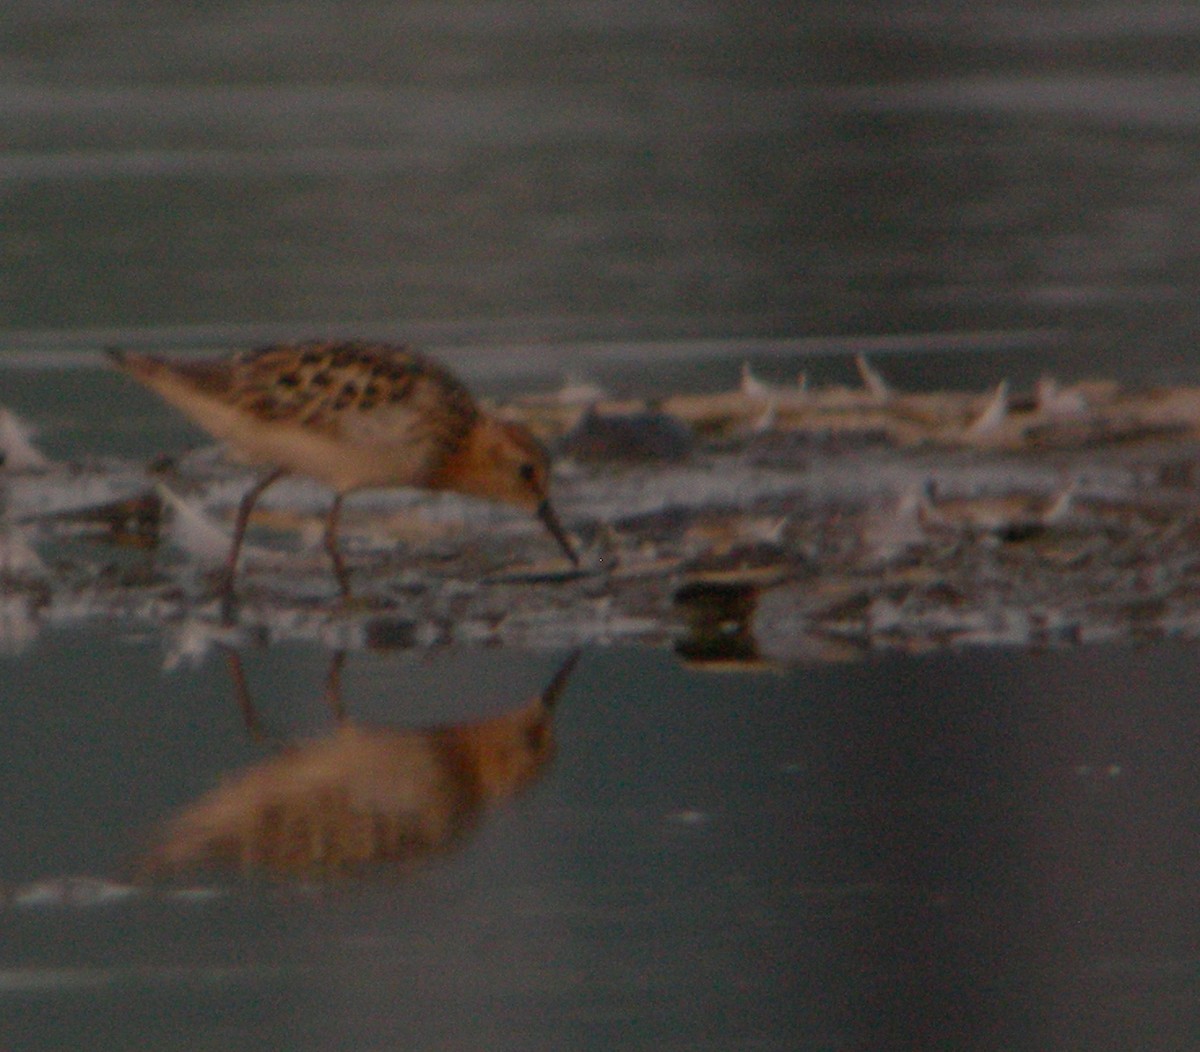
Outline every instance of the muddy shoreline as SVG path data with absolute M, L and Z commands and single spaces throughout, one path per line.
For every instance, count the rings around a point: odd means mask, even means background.
M 746 372 L 736 391 L 629 403 L 589 388 L 515 399 L 498 409 L 533 425 L 557 451 L 555 501 L 584 553 L 578 573 L 553 552 L 535 521 L 474 501 L 393 491 L 361 494 L 348 503 L 344 528 L 358 598 L 339 605 L 318 541 L 327 494 L 303 481 L 282 484 L 257 519 L 237 627 L 221 629 L 211 587 L 232 508 L 250 476 L 209 449 L 144 463 L 117 461 L 52 462 L 40 453 L 19 421 L 6 412 L 0 432 L 4 510 L 0 550 L 0 626 L 7 648 L 18 649 L 46 625 L 103 617 L 138 629 L 165 625 L 172 653 L 195 654 L 226 635 L 312 639 L 349 649 L 473 644 L 534 648 L 631 643 L 674 646 L 685 660 L 709 667 L 758 667 L 854 657 L 881 647 L 915 651 L 961 645 L 1046 646 L 1196 634 L 1200 629 L 1200 503 L 1196 480 L 1200 392 L 1189 388 L 1137 392 L 1104 381 L 1064 388 L 1048 380 L 1029 391 L 896 393 L 868 363 L 861 361 L 862 388 L 770 387 Z

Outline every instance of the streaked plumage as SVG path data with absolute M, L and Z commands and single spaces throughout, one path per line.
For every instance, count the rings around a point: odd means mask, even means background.
M 121 368 L 199 424 L 246 461 L 270 468 L 242 500 L 235 523 L 225 582 L 226 596 L 232 595 L 242 537 L 254 502 L 269 485 L 287 474 L 305 475 L 326 484 L 336 493 L 326 526 L 325 543 L 344 595 L 350 593 L 347 574 L 337 546 L 337 524 L 344 495 L 360 489 L 399 486 L 453 491 L 534 509 L 571 560 L 578 561 L 548 501 L 548 456 L 526 428 L 480 411 L 466 387 L 443 366 L 402 346 L 347 342 L 271 345 L 221 360 L 170 362 L 154 356 L 117 351 L 109 352 Z
M 141 871 L 147 876 L 172 878 L 197 868 L 233 866 L 245 871 L 326 877 L 376 864 L 411 865 L 458 842 L 491 806 L 511 797 L 539 775 L 554 751 L 553 716 L 579 655 L 569 656 L 544 690 L 526 703 L 483 720 L 426 728 L 376 727 L 344 721 L 328 736 L 294 744 L 224 779 L 220 785 L 178 813 L 164 828 L 159 842 L 143 861 Z M 252 730 L 257 727 L 238 654 L 229 651 L 238 703 Z M 339 692 L 329 699 L 341 710 Z

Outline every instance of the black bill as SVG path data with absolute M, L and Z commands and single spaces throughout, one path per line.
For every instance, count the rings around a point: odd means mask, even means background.
M 575 567 L 579 567 L 580 563 L 579 558 L 548 499 L 544 499 L 538 505 L 536 511 L 537 516 L 543 523 Z

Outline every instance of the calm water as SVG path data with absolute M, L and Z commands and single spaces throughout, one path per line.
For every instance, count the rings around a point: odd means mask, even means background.
M 0 334 L 8 347 L 94 348 L 107 342 L 225 346 L 268 336 L 334 332 L 414 338 L 440 346 L 551 343 L 538 364 L 551 375 L 592 359 L 580 341 L 847 338 L 936 332 L 964 347 L 1004 348 L 978 336 L 998 332 L 1067 374 L 1104 368 L 1155 378 L 1195 376 L 1200 88 L 1193 76 L 1199 27 L 1191 4 L 995 4 L 968 15 L 956 3 L 760 5 L 751 16 L 736 5 L 704 2 L 519 4 L 483 3 L 287 7 L 160 5 L 152 13 L 118 3 L 80 9 L 14 2 L 0 19 L 0 189 Z
M 1188 1047 L 1198 1036 L 1193 906 L 1200 882 L 1191 847 L 1197 834 L 1195 646 L 1165 644 L 1138 650 L 898 658 L 764 676 L 688 672 L 665 653 L 586 654 L 556 710 L 557 754 L 527 792 L 498 810 L 452 851 L 401 877 L 323 884 L 185 885 L 188 895 L 152 890 L 104 904 L 14 902 L 5 908 L 0 978 L 8 1047 L 71 1047 L 87 1032 L 105 1047 L 254 1048 L 474 1047 L 869 1048 L 916 1047 L 1013 1048 L 1130 1047 L 1152 1028 L 1159 1047 Z M 220 660 L 163 674 L 158 641 L 51 632 L 18 659 L 6 659 L 5 869 L 23 895 L 45 874 L 121 873 L 173 811 L 269 751 L 247 739 Z M 355 654 L 346 669 L 345 700 L 353 718 L 395 725 L 469 719 L 506 709 L 538 690 L 556 662 L 549 654 Z M 271 733 L 313 738 L 329 728 L 320 700 L 327 654 L 295 647 L 245 655 Z
M 106 343 L 193 348 L 335 333 L 415 339 L 437 348 L 490 393 L 580 372 L 619 389 L 730 385 L 747 357 L 767 376 L 851 379 L 845 349 L 869 349 L 899 385 L 1027 383 L 1042 372 L 1198 382 L 1200 18 L 1191 4 L 848 4 L 582 3 L 207 5 L 51 5 L 15 0 L 0 18 L 0 400 L 38 425 L 49 453 L 149 456 L 189 440 L 165 411 L 113 377 L 81 367 Z M 164 672 L 170 633 L 134 636 L 121 625 L 47 627 L 24 644 L 5 607 L 2 847 L 0 851 L 0 1041 L 10 1048 L 514 1048 L 844 1049 L 1185 1048 L 1200 1044 L 1195 646 L 1166 641 L 1131 650 L 966 653 L 723 676 L 686 669 L 669 651 L 585 653 L 554 713 L 556 752 L 525 792 L 495 806 L 455 846 L 407 874 L 325 883 L 201 881 L 190 894 L 130 889 L 123 878 L 169 820 L 220 781 L 274 754 L 247 734 L 221 655 Z M 514 708 L 543 688 L 562 655 L 488 651 L 353 653 L 345 668 L 344 699 L 353 718 L 396 728 L 470 722 Z M 264 728 L 284 742 L 329 735 L 326 650 L 296 646 L 246 650 L 243 657 Z M 112 901 L 93 902 L 101 886 L 46 883 L 65 876 L 114 879 Z

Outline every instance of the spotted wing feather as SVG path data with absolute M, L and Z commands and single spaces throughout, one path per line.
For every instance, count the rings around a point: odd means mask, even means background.
M 264 421 L 299 425 L 353 443 L 428 446 L 430 455 L 454 449 L 463 440 L 479 413 L 467 389 L 450 373 L 427 358 L 400 346 L 353 343 L 311 343 L 263 347 L 239 356 L 230 364 L 228 398 Z

